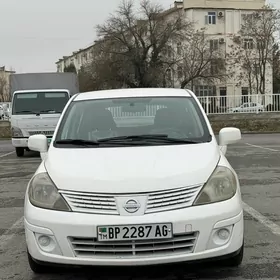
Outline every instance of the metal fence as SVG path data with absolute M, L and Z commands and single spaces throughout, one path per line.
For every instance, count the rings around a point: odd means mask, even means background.
M 237 95 L 215 96 L 199 96 L 198 98 L 204 109 L 207 114 L 222 114 L 245 113 L 255 113 L 276 112 L 280 112 L 280 94 L 268 94 L 264 95 L 258 94 L 260 95 Z M 114 118 L 133 117 L 150 117 L 155 115 L 156 111 L 163 107 L 161 106 L 150 105 L 152 106 L 146 106 L 146 110 L 142 112 L 136 113 L 128 112 L 124 112 L 119 108 L 112 108 L 110 109 L 114 117 Z M 8 109 L 11 109 L 11 103 L 0 103 L 0 105 L 7 104 Z M 0 120 L 6 120 L 9 118 L 5 117 L 0 119 Z
M 233 95 L 221 96 L 212 96 L 198 97 L 198 98 L 204 109 L 207 114 L 220 114 L 243 113 L 251 113 L 274 112 L 280 112 L 280 94 L 268 94 L 264 95 L 258 94 L 260 95 L 239 95 L 231 96 Z

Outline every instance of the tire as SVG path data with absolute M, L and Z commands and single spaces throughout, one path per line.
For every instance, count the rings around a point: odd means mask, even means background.
M 44 274 L 50 271 L 50 267 L 48 266 L 42 265 L 40 264 L 35 261 L 34 260 L 28 251 L 27 252 L 28 258 L 28 262 L 31 269 L 34 273 L 39 274 Z
M 20 147 L 16 147 L 16 153 L 17 157 L 23 157 L 24 155 L 24 148 Z
M 238 254 L 233 257 L 230 258 L 224 261 L 224 266 L 229 267 L 238 267 L 242 264 L 244 252 L 244 244 L 243 244 Z

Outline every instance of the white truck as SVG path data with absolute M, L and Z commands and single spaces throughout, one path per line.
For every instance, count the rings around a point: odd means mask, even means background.
M 12 99 L 11 111 L 10 115 L 12 140 L 12 144 L 15 148 L 18 157 L 22 157 L 26 149 L 28 152 L 28 140 L 29 136 L 37 134 L 45 134 L 48 138 L 51 141 L 56 125 L 65 106 L 71 96 L 79 92 L 79 87 L 77 75 L 74 73 L 28 73 L 24 74 L 10 74 L 10 92 Z

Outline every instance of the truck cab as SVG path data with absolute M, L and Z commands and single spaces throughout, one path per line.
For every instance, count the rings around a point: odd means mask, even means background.
M 68 89 L 42 89 L 38 90 L 18 90 L 13 93 L 12 100 L 10 120 L 11 122 L 12 144 L 15 148 L 18 157 L 23 157 L 25 150 L 28 150 L 28 139 L 31 135 L 42 134 L 46 135 L 50 142 L 52 138 L 55 128 L 62 112 L 71 95 Z

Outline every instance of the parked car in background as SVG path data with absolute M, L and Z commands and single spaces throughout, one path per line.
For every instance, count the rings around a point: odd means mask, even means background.
M 237 112 L 244 113 L 251 113 L 264 112 L 265 110 L 265 109 L 264 105 L 258 103 L 252 102 L 246 102 L 248 103 L 244 103 L 238 107 L 229 108 L 228 111 L 228 113 L 239 113 Z
M 241 131 L 236 128 L 224 128 L 219 132 L 219 145 L 208 119 L 195 94 L 189 90 L 169 89 L 122 89 L 81 93 L 71 98 L 64 109 L 55 131 L 49 147 L 46 134 L 29 136 L 28 145 L 30 149 L 41 153 L 42 162 L 28 184 L 25 198 L 24 215 L 29 265 L 35 273 L 49 272 L 48 266 L 57 265 L 128 266 L 134 265 L 139 266 L 195 261 L 218 260 L 220 265 L 237 267 L 242 263 L 244 246 L 244 224 L 242 200 L 238 176 L 225 157 L 226 146 L 241 140 Z

